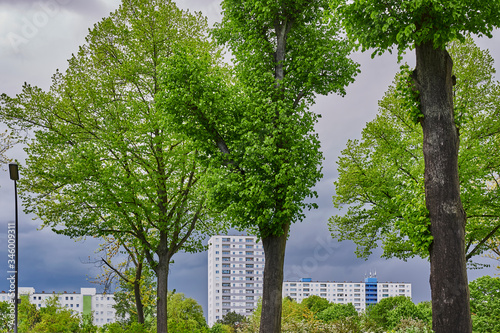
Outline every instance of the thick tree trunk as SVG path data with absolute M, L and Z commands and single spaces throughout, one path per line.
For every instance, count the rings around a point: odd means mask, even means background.
M 140 284 L 142 277 L 142 271 L 143 265 L 141 261 L 137 266 L 136 271 L 134 283 L 134 294 L 136 306 L 138 322 L 139 323 L 143 324 L 144 322 L 144 312 L 140 289 Z
M 170 257 L 167 250 L 166 243 L 166 236 L 162 235 L 160 237 L 160 243 L 158 249 L 158 264 L 156 268 L 157 280 L 157 333 L 168 333 L 167 299 L 168 301 L 168 281 L 169 265 Z
M 279 333 L 281 329 L 282 295 L 283 274 L 285 251 L 289 228 L 289 223 L 283 226 L 283 234 L 280 236 L 269 236 L 262 238 L 265 255 L 264 280 L 263 285 L 262 308 L 260 328 L 260 333 Z
M 425 185 L 426 205 L 430 214 L 431 232 L 434 239 L 430 249 L 431 276 L 430 281 L 432 298 L 433 328 L 436 333 L 468 333 L 472 332 L 465 253 L 465 229 L 466 217 L 461 203 L 458 170 L 458 158 L 459 138 L 453 115 L 452 74 L 452 61 L 447 51 L 442 49 L 434 49 L 432 41 L 416 46 L 416 55 L 417 63 L 414 77 L 416 85 L 420 93 L 420 105 L 424 117 L 421 123 L 424 135 L 423 148 L 425 167 Z

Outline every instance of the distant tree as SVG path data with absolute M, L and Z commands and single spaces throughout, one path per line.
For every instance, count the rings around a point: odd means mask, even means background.
M 455 122 L 453 102 L 453 63 L 447 49 L 448 44 L 456 39 L 463 40 L 468 34 L 475 34 L 491 36 L 491 31 L 500 25 L 500 1 L 476 1 L 394 0 L 387 1 L 371 0 L 356 0 L 352 1 L 332 0 L 334 8 L 341 1 L 340 13 L 349 36 L 357 40 L 364 50 L 375 49 L 374 54 L 380 54 L 395 47 L 400 54 L 409 49 L 415 49 L 416 67 L 412 76 L 412 85 L 418 93 L 415 98 L 419 108 L 411 108 L 423 129 L 423 149 L 425 168 L 424 180 L 426 205 L 430 215 L 432 243 L 430 250 L 431 274 L 430 279 L 433 307 L 433 329 L 438 333 L 451 332 L 455 333 L 470 332 L 472 328 L 468 298 L 468 290 L 465 251 L 465 232 L 466 216 L 461 202 L 458 169 L 459 132 Z
M 205 320 L 202 307 L 193 298 L 186 298 L 183 293 L 176 293 L 169 291 L 168 300 L 168 327 L 171 332 L 187 333 L 196 332 L 208 332 L 208 327 Z
M 302 303 L 298 303 L 294 300 L 289 298 L 283 298 L 282 314 L 282 318 L 283 325 L 287 324 L 293 324 L 297 322 L 310 322 L 315 321 L 314 314 L 311 310 L 307 308 L 307 306 Z
M 429 328 L 428 324 L 422 321 L 422 320 L 410 318 L 406 318 L 401 320 L 391 332 L 398 333 L 433 333 L 433 329 Z
M 408 300 L 407 296 L 397 296 L 393 297 L 389 297 L 381 299 L 378 303 L 369 306 L 366 311 L 368 317 L 374 321 L 379 325 L 384 328 L 388 328 L 388 313 L 402 304 L 406 304 Z
M 235 332 L 233 328 L 231 326 L 219 323 L 215 323 L 210 329 L 209 333 L 233 333 Z
M 124 234 L 119 238 L 103 236 L 104 241 L 100 246 L 98 252 L 104 255 L 94 263 L 104 270 L 95 280 L 91 281 L 103 285 L 105 291 L 111 290 L 117 283 L 119 287 L 119 291 L 115 293 L 115 301 L 118 297 L 123 302 L 119 307 L 118 316 L 144 324 L 145 322 L 145 308 L 149 316 L 156 312 L 151 307 L 156 300 L 155 296 L 151 294 L 156 290 L 156 284 L 152 280 L 151 269 L 147 264 L 145 251 L 140 245 L 140 241 Z M 125 255 L 125 259 L 116 263 L 116 257 L 120 255 Z
M 29 296 L 21 295 L 20 298 L 21 301 L 18 307 L 18 332 L 22 333 L 26 332 L 32 332 L 36 324 L 40 322 L 40 314 L 37 309 L 36 305 L 30 303 Z
M 155 104 L 160 89 L 159 70 L 163 59 L 169 57 L 178 46 L 199 51 L 209 49 L 211 44 L 207 40 L 207 20 L 199 14 L 182 11 L 171 0 L 125 0 L 120 8 L 98 23 L 90 30 L 85 43 L 71 59 L 65 73 L 56 72 L 50 90 L 46 92 L 26 84 L 20 94 L 13 98 L 2 94 L 0 101 L 0 117 L 15 130 L 26 129 L 35 134 L 33 140 L 28 139 L 26 167 L 20 168 L 23 176 L 19 183 L 28 211 L 40 217 L 45 227 L 51 227 L 55 232 L 76 238 L 87 236 L 112 236 L 118 239 L 127 236 L 139 240 L 133 245 L 139 247 L 157 278 L 157 333 L 167 332 L 168 275 L 173 256 L 179 251 L 194 252 L 205 249 L 203 239 L 220 231 L 219 226 L 208 217 L 206 206 L 206 167 L 200 164 L 199 152 L 185 136 L 174 131 L 168 113 Z
M 98 328 L 97 327 L 94 323 L 94 318 L 93 313 L 89 313 L 87 314 L 82 314 L 80 318 L 80 332 L 83 333 L 96 333 Z
M 497 277 L 484 276 L 470 282 L 470 300 L 473 323 L 473 332 L 482 333 L 487 333 L 500 332 L 500 278 Z
M 326 322 L 334 321 L 350 317 L 358 318 L 358 314 L 353 304 L 352 303 L 344 304 L 339 304 L 333 303 L 335 304 L 330 304 L 327 308 L 316 314 L 317 318 Z
M 44 307 L 38 308 L 33 304 L 31 304 L 29 296 L 22 295 L 20 304 L 18 308 L 18 332 L 23 333 L 37 332 L 44 333 L 86 333 L 95 332 L 96 327 L 91 324 L 81 325 L 82 318 L 70 310 L 61 306 L 57 294 L 45 300 Z
M 324 310 L 330 306 L 330 302 L 326 299 L 322 297 L 316 295 L 312 295 L 302 300 L 301 304 L 302 304 L 312 311 L 312 312 L 316 314 Z
M 217 41 L 228 46 L 234 57 L 234 72 L 224 78 L 216 74 L 215 61 L 199 54 L 187 52 L 165 60 L 176 64 L 168 67 L 175 71 L 164 71 L 165 105 L 177 107 L 176 119 L 180 128 L 196 139 L 220 172 L 211 190 L 212 205 L 238 229 L 249 228 L 262 239 L 265 255 L 261 332 L 278 333 L 281 325 L 283 267 L 286 243 L 291 224 L 304 218 L 303 210 L 316 206 L 303 199 L 317 196 L 313 186 L 321 176 L 320 165 L 322 158 L 317 135 L 313 130 L 318 116 L 309 110 L 316 94 L 343 93 L 357 72 L 357 66 L 348 57 L 352 45 L 342 37 L 339 26 L 324 24 L 329 5 L 327 0 L 301 0 L 269 1 L 253 0 L 224 0 L 222 4 L 223 18 L 212 33 Z
M 396 296 L 392 297 L 384 298 L 374 305 L 369 306 L 366 311 L 366 315 L 369 322 L 385 330 L 395 329 L 403 319 L 411 319 L 415 321 L 423 323 L 426 327 L 430 328 L 432 321 L 431 304 L 428 302 L 423 302 L 416 305 L 412 302 L 410 298 L 405 296 Z
M 222 319 L 217 320 L 217 324 L 218 323 L 229 326 L 235 330 L 243 323 L 246 321 L 246 316 L 235 312 L 236 311 L 230 311 L 223 316 Z
M 139 323 L 144 324 L 149 328 L 156 314 L 156 284 L 153 273 L 147 265 L 138 278 L 137 267 L 131 267 L 120 273 L 122 277 L 120 278 L 117 290 L 114 293 L 116 316 L 122 320 L 128 323 L 135 321 Z M 139 314 L 142 314 L 142 321 L 139 321 Z M 140 309 L 138 309 L 138 302 L 140 305 Z

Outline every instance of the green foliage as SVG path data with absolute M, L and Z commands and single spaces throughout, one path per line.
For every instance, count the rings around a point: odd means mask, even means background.
M 316 314 L 324 310 L 330 306 L 330 302 L 326 299 L 322 297 L 316 295 L 312 295 L 302 300 L 301 304 L 305 306 L 314 313 Z
M 167 232 L 174 222 L 179 227 L 179 240 L 191 230 L 182 227 L 195 216 L 203 220 L 203 169 L 195 163 L 196 151 L 183 137 L 174 134 L 163 120 L 162 112 L 154 107 L 159 84 L 156 75 L 161 57 L 168 56 L 176 43 L 192 44 L 206 32 L 206 20 L 199 15 L 183 12 L 169 1 L 125 1 L 118 10 L 100 22 L 90 31 L 85 44 L 69 61 L 69 67 L 65 74 L 55 73 L 50 91 L 46 92 L 26 84 L 21 94 L 14 98 L 3 95 L 1 101 L 2 119 L 15 129 L 26 128 L 35 132 L 35 140 L 26 142 L 28 157 L 20 185 L 29 212 L 36 213 L 46 226 L 52 227 L 55 231 L 73 237 L 129 233 L 146 236 L 142 246 L 157 246 L 158 232 Z M 200 238 L 215 230 L 194 230 L 193 235 L 182 246 L 188 252 L 203 249 Z
M 167 311 L 168 315 L 168 330 L 172 332 L 208 332 L 208 328 L 204 316 L 202 307 L 193 298 L 187 298 L 181 293 L 177 293 L 169 292 L 167 305 L 168 307 Z
M 413 72 L 407 64 L 400 66 L 400 77 L 396 81 L 395 94 L 397 99 L 401 101 L 400 107 L 408 112 L 409 117 L 416 125 L 424 117 L 420 109 L 419 92 L 415 89 L 412 77 L 411 77 Z
M 234 329 L 229 325 L 219 323 L 215 323 L 210 329 L 209 333 L 233 333 L 234 331 Z
M 74 314 L 72 311 L 60 306 L 57 295 L 55 295 L 45 301 L 44 307 L 38 308 L 30 302 L 29 296 L 21 295 L 21 302 L 18 308 L 18 332 L 23 333 L 37 332 L 52 333 L 84 333 L 95 332 L 95 326 L 88 322 L 84 323 L 78 314 Z
M 7 150 L 8 150 L 14 146 L 15 142 L 15 141 L 11 134 L 7 131 L 3 131 L 5 132 L 0 132 L 0 164 L 4 165 L 10 162 L 11 160 L 6 154 Z
M 10 326 L 11 320 L 10 303 L 6 301 L 1 301 L 0 304 L 0 332 L 8 332 L 11 328 L 11 324 Z
M 130 282 L 135 280 L 136 268 L 131 267 L 123 273 L 128 280 L 120 279 L 119 284 L 119 289 L 114 294 L 116 317 L 128 324 L 138 321 L 138 317 L 134 291 L 134 284 Z M 139 284 L 141 300 L 142 303 L 146 326 L 149 327 L 153 324 L 153 320 L 156 313 L 156 282 L 154 278 L 154 274 L 150 269 L 146 269 L 142 275 Z
M 288 323 L 291 324 L 298 322 L 307 321 L 314 321 L 314 313 L 309 309 L 308 309 L 306 305 L 302 303 L 298 303 L 293 300 L 288 298 L 284 298 L 282 305 L 282 324 L 285 325 Z
M 30 303 L 29 296 L 20 295 L 21 302 L 18 306 L 18 332 L 22 333 L 25 332 L 31 332 L 36 324 L 41 321 L 40 314 L 36 306 L 36 305 Z
M 95 333 L 98 327 L 94 325 L 94 318 L 92 313 L 87 313 L 89 314 L 83 314 L 81 315 L 80 324 L 80 332 L 83 333 Z
M 407 87 L 409 71 L 407 67 L 403 67 L 403 71 L 396 76 L 395 81 L 379 104 L 379 113 L 374 120 L 368 123 L 362 133 L 362 139 L 349 141 L 338 162 L 339 179 L 335 182 L 336 194 L 333 200 L 336 207 L 341 208 L 347 204 L 347 213 L 332 217 L 329 223 L 333 236 L 341 240 L 349 239 L 357 244 L 357 255 L 367 257 L 379 244 L 384 249 L 383 257 L 407 258 L 414 256 L 427 257 L 432 239 L 429 228 L 430 220 L 425 204 L 424 177 L 424 163 L 422 149 L 422 129 L 415 122 L 415 115 L 409 109 L 417 110 L 417 106 Z M 464 43 L 452 43 L 449 50 L 455 64 L 454 71 L 457 81 L 454 90 L 455 117 L 460 135 L 459 172 L 462 203 L 467 216 L 466 232 L 467 258 L 480 254 L 487 249 L 486 239 L 496 239 L 500 236 L 498 218 L 500 214 L 499 190 L 496 186 L 496 171 L 500 166 L 500 154 L 497 148 L 500 143 L 500 117 L 499 113 L 500 85 L 493 78 L 494 71 L 493 60 L 487 51 L 480 50 L 470 38 Z
M 373 54 L 381 54 L 395 46 L 401 54 L 407 49 L 426 42 L 432 42 L 436 48 L 445 48 L 448 43 L 457 39 L 462 41 L 470 34 L 485 35 L 491 38 L 491 31 L 500 25 L 500 19 L 497 14 L 500 10 L 500 1 L 468 1 L 458 0 L 454 1 L 414 0 L 409 1 L 395 0 L 386 1 L 366 0 L 345 1 L 341 0 L 331 0 L 332 6 L 336 7 L 340 2 L 339 13 L 343 19 L 348 35 L 357 40 L 363 50 L 374 49 Z
M 407 318 L 403 319 L 402 319 L 400 323 L 395 327 L 394 332 L 395 333 L 431 333 L 433 332 L 429 325 L 423 321 L 419 319 Z
M 152 326 L 148 328 L 143 324 L 136 322 L 122 323 L 124 322 L 115 322 L 113 323 L 107 324 L 98 329 L 98 333 L 152 333 L 156 332 L 156 327 Z
M 224 17 L 213 33 L 218 42 L 228 45 L 234 57 L 235 68 L 232 73 L 220 68 L 217 54 L 210 57 L 202 52 L 180 52 L 166 60 L 166 68 L 163 72 L 164 91 L 163 102 L 164 108 L 175 113 L 174 119 L 183 131 L 196 138 L 199 145 L 209 152 L 211 161 L 219 168 L 211 189 L 211 207 L 217 207 L 237 228 L 260 228 L 260 237 L 283 233 L 283 225 L 300 220 L 304 217 L 302 209 L 314 207 L 311 203 L 303 202 L 305 198 L 317 196 L 311 188 L 321 176 L 319 168 L 322 159 L 317 135 L 313 130 L 318 116 L 308 110 L 316 94 L 345 93 L 345 87 L 357 72 L 357 66 L 347 57 L 352 46 L 338 35 L 339 27 L 323 24 L 327 3 L 323 1 L 305 1 L 291 0 L 279 2 L 227 1 L 222 2 Z M 286 43 L 282 60 L 275 59 L 274 53 Z
M 473 322 L 473 332 L 481 333 L 498 332 L 500 331 L 500 278 L 498 277 L 483 276 L 469 283 L 470 297 L 470 303 Z
M 230 327 L 233 331 L 235 330 L 242 324 L 246 321 L 246 316 L 237 313 L 233 311 L 230 311 L 224 315 L 222 319 L 217 320 L 217 323 Z
M 370 326 L 375 327 L 379 327 L 385 330 L 394 329 L 399 330 L 403 330 L 407 328 L 424 326 L 426 329 L 430 329 L 432 318 L 430 302 L 419 303 L 418 306 L 414 304 L 409 297 L 403 296 L 396 296 L 382 299 L 376 304 L 371 306 L 367 309 L 365 322 L 369 323 Z M 403 321 L 405 320 L 409 320 L 408 322 Z
M 356 319 L 358 318 L 358 314 L 353 304 L 349 303 L 350 304 L 332 304 L 327 308 L 320 312 L 316 314 L 316 317 L 321 320 L 327 322 L 336 321 L 340 320 L 344 318 L 352 317 Z

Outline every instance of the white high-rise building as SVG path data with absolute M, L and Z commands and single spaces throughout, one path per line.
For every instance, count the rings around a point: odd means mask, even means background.
M 247 315 L 251 314 L 256 307 L 259 299 L 262 295 L 263 285 L 264 257 L 264 252 L 262 242 L 257 242 L 257 237 L 253 236 L 223 236 L 219 235 L 213 237 L 209 240 L 208 259 L 208 325 L 212 326 L 217 320 L 222 318 L 226 313 L 233 311 L 240 314 Z
M 357 311 L 365 311 L 367 306 L 378 303 L 381 299 L 396 296 L 404 296 L 411 297 L 411 283 L 389 282 L 378 282 L 376 277 L 367 277 L 364 282 L 331 282 L 313 281 L 309 278 L 303 278 L 298 281 L 285 281 L 283 284 L 283 297 L 290 297 L 300 303 L 303 299 L 313 295 L 322 297 L 333 303 L 345 304 L 352 303 L 355 307 Z

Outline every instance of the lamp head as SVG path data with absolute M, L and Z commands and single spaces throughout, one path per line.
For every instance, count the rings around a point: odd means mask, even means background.
M 19 180 L 19 178 L 18 165 L 15 163 L 10 163 L 9 165 L 10 179 L 15 181 Z

